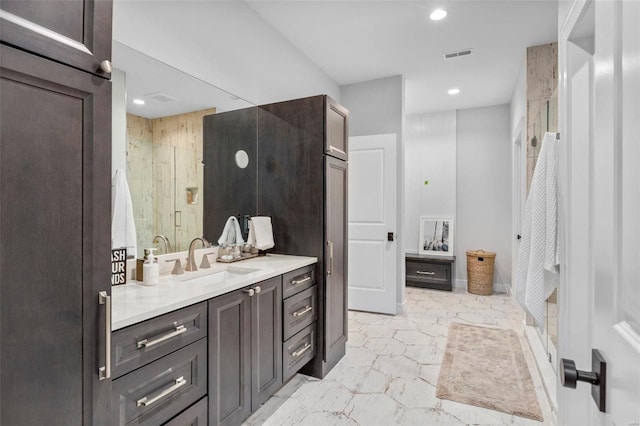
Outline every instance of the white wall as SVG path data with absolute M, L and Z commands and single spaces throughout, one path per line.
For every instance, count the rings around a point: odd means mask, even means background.
M 419 216 L 449 217 L 454 218 L 454 227 L 456 214 L 456 110 L 442 112 L 407 116 L 405 132 L 405 228 L 405 252 L 418 253 Z
M 512 139 L 514 139 L 519 135 L 515 134 L 519 131 L 519 126 L 525 126 L 522 128 L 526 129 L 525 123 L 527 111 L 527 86 L 526 77 L 527 73 L 526 64 L 526 52 L 525 52 L 522 59 L 518 76 L 511 99 L 510 108 L 511 125 L 510 128 Z
M 405 191 L 404 186 L 404 102 L 404 76 L 393 76 L 380 79 L 342 86 L 340 87 L 341 95 L 340 103 L 349 110 L 349 136 L 360 136 L 393 133 L 397 134 L 398 188 L 396 196 L 397 206 L 404 206 Z M 404 232 L 404 217 L 402 207 L 398 207 L 397 218 L 396 240 L 398 249 L 397 262 L 397 292 L 396 299 L 397 313 L 404 313 L 405 293 Z
M 242 1 L 199 1 L 115 0 L 113 7 L 113 39 L 194 76 L 252 102 L 260 104 L 320 94 L 328 94 L 336 100 L 340 100 L 340 88 L 326 74 L 256 13 L 252 8 Z
M 349 125 L 349 136 L 360 136 L 378 134 L 395 133 L 399 135 L 398 140 L 401 140 L 402 133 L 404 81 L 401 75 L 341 86 L 341 104 L 350 110 Z
M 456 249 L 456 279 L 459 285 L 465 285 L 467 277 L 466 266 L 466 250 L 483 249 L 497 253 L 494 274 L 494 291 L 506 291 L 511 282 L 512 258 L 511 232 L 512 212 L 511 196 L 512 192 L 512 161 L 510 119 L 510 105 L 491 106 L 457 111 L 457 154 Z

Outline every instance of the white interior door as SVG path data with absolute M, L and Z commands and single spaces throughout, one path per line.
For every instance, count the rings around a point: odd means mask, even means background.
M 591 349 L 598 349 L 607 363 L 605 413 L 599 410 L 591 395 L 592 385 L 580 382 L 575 390 L 558 386 L 559 425 L 640 425 L 640 138 L 640 2 L 628 0 L 598 1 L 575 0 L 560 33 L 560 60 L 562 119 L 560 178 L 562 246 L 559 319 L 559 357 L 574 360 L 579 370 L 591 371 Z
M 397 174 L 396 151 L 396 134 L 385 134 L 349 138 L 349 258 L 348 263 L 349 309 L 391 314 L 396 314 L 397 265 L 397 246 L 395 235 L 397 231 L 396 190 Z M 388 241 L 388 233 L 393 233 L 393 241 Z

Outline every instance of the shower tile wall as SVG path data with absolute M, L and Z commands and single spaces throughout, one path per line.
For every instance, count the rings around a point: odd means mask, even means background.
M 216 108 L 209 109 L 153 119 L 149 119 L 127 114 L 128 164 L 129 176 L 137 176 L 143 173 L 143 178 L 130 180 L 136 224 L 140 223 L 138 234 L 139 253 L 143 247 L 152 246 L 151 242 L 154 235 L 162 234 L 168 237 L 175 251 L 186 250 L 190 241 L 195 237 L 202 235 L 202 202 L 188 204 L 187 199 L 187 188 L 197 187 L 201 191 L 203 186 L 202 153 L 202 120 L 205 115 L 215 114 Z M 176 211 L 180 211 L 176 222 Z
M 153 165 L 150 160 L 153 155 L 153 137 L 151 120 L 138 116 L 127 114 L 127 177 L 132 199 L 133 209 L 137 235 L 138 256 L 140 256 L 144 247 L 149 245 L 154 235 L 154 185 L 153 178 L 154 174 Z
M 545 131 L 558 132 L 557 98 L 554 106 L 550 107 L 553 102 L 549 102 L 555 95 L 558 85 L 558 74 L 557 43 L 552 43 L 527 48 L 527 194 L 528 192 Z

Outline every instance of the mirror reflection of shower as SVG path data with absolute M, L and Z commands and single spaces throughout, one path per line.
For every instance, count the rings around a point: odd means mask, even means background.
M 114 132 L 114 145 L 126 151 L 126 174 L 131 194 L 137 238 L 138 258 L 143 258 L 145 248 L 155 247 L 162 253 L 187 250 L 190 240 L 203 235 L 204 176 L 203 149 L 203 116 L 250 107 L 251 103 L 114 40 L 112 52 L 114 67 L 112 78 L 114 89 L 114 99 L 112 103 L 114 122 L 120 130 Z

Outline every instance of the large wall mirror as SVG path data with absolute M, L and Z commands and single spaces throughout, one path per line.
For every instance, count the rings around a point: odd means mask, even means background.
M 255 200 L 257 191 L 256 171 L 257 159 L 251 157 L 257 154 L 257 108 L 251 103 L 146 55 L 114 40 L 113 44 L 114 84 L 114 125 L 118 126 L 118 115 L 126 118 L 125 128 L 114 132 L 114 147 L 126 150 L 126 173 L 131 195 L 137 236 L 137 256 L 142 257 L 144 248 L 155 247 L 162 253 L 187 250 L 192 238 L 204 236 L 215 242 L 218 223 L 225 223 L 227 211 L 236 214 L 254 214 L 256 209 L 225 200 L 225 217 L 215 218 L 216 226 L 210 228 L 207 234 L 203 222 L 203 210 L 216 204 L 217 189 L 236 192 L 238 200 Z M 216 124 L 226 117 L 233 117 L 240 114 L 243 118 L 241 147 L 235 141 L 229 159 L 210 149 L 205 155 L 205 144 L 223 146 L 231 136 L 226 132 L 215 132 Z M 223 161 L 232 172 L 240 171 L 242 184 L 231 187 L 224 174 L 217 173 L 215 182 L 209 173 L 208 183 L 204 181 L 204 170 L 207 166 L 219 169 Z M 124 82 L 125 91 L 118 96 L 117 81 Z M 124 139 L 119 145 L 115 139 L 119 133 Z

